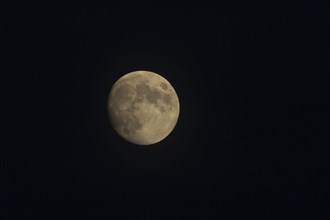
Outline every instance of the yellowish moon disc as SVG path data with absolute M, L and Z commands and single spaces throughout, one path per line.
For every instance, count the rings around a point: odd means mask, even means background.
M 116 81 L 111 90 L 108 99 L 108 112 L 111 123 L 116 132 L 124 139 L 132 143 L 140 145 L 150 145 L 159 142 L 168 136 L 174 128 L 178 120 L 180 109 L 179 99 L 176 92 L 170 83 L 160 75 L 149 71 L 134 71 L 123 76 Z

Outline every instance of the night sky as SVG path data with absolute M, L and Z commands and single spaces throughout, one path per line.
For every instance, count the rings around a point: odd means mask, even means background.
M 9 102 L 9 113 L 5 118 L 10 121 L 3 134 L 10 140 L 2 145 L 0 197 L 2 219 L 27 219 L 38 216 L 48 219 L 95 219 L 103 217 L 109 219 L 218 219 L 222 217 L 238 217 L 263 216 L 276 218 L 303 216 L 316 217 L 330 214 L 327 204 L 329 189 L 328 112 L 328 85 L 324 63 L 328 61 L 328 23 L 325 15 L 329 9 L 327 3 L 312 2 L 243 4 L 233 3 L 115 3 L 90 3 L 51 5 L 8 3 L 1 7 L 2 33 L 9 33 L 1 53 L 10 58 L 4 71 L 9 71 L 4 94 Z M 111 87 L 119 77 L 134 70 L 149 70 L 162 75 L 174 86 L 180 101 L 180 116 L 176 127 L 166 139 L 152 146 L 142 147 L 127 142 L 117 135 L 108 120 L 107 100 Z

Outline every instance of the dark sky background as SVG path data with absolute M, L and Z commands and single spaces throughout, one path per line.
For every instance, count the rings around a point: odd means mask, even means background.
M 328 85 L 324 63 L 328 60 L 328 23 L 325 16 L 329 9 L 328 4 L 314 2 L 264 3 L 253 4 L 189 2 L 183 3 L 82 3 L 75 5 L 4 4 L 1 8 L 2 32 L 9 33 L 1 53 L 11 59 L 8 63 L 9 80 L 4 94 L 12 107 L 8 119 L 19 119 L 9 124 L 4 134 L 11 140 L 0 147 L 6 151 L 1 157 L 1 214 L 4 219 L 26 219 L 40 215 L 46 219 L 79 218 L 95 219 L 102 217 L 109 219 L 216 219 L 220 217 L 246 217 L 253 216 L 280 217 L 297 215 L 314 217 L 330 214 L 327 204 L 329 191 L 328 156 Z M 177 125 L 169 137 L 151 147 L 141 147 L 126 142 L 117 135 L 109 123 L 106 106 L 107 97 L 114 82 L 125 73 L 141 69 L 153 71 L 162 75 L 175 87 L 180 100 L 181 110 Z

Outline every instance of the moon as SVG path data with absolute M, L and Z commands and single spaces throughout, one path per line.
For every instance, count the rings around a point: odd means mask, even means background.
M 141 70 L 128 73 L 117 80 L 111 89 L 108 99 L 108 112 L 111 124 L 115 131 L 125 140 L 134 144 L 141 145 L 149 145 L 157 143 L 166 138 L 172 131 L 176 125 L 179 116 L 180 108 L 179 100 L 176 92 L 170 83 L 160 75 L 150 71 Z

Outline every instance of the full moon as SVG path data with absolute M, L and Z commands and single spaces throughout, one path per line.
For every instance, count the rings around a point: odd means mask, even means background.
M 150 145 L 159 142 L 168 136 L 174 128 L 178 120 L 180 108 L 179 100 L 175 90 L 169 82 L 160 75 L 149 71 L 135 71 L 124 75 L 116 81 L 111 90 L 108 99 L 108 112 L 111 124 L 116 132 L 124 139 L 132 143 L 140 145 Z

